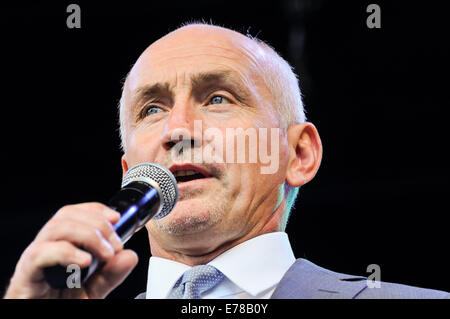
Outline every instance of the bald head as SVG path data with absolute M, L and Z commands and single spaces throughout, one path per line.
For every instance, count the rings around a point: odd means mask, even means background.
M 177 29 L 164 36 L 150 45 L 143 53 L 140 57 L 144 57 L 145 55 L 158 50 L 164 51 L 171 50 L 175 47 L 185 45 L 185 43 L 191 43 L 197 46 L 210 46 L 215 47 L 219 46 L 225 49 L 232 50 L 240 50 L 254 60 L 254 63 L 265 54 L 257 43 L 250 38 L 238 32 L 219 26 L 204 24 L 188 24 Z
M 258 39 L 250 37 L 229 29 L 218 26 L 199 23 L 194 23 L 183 26 L 166 35 L 153 43 L 141 54 L 128 75 L 125 82 L 120 103 L 120 130 L 123 150 L 126 151 L 126 133 L 130 124 L 127 118 L 127 105 L 131 105 L 133 98 L 133 93 L 142 83 L 142 79 L 148 78 L 158 64 L 168 61 L 175 51 L 179 52 L 176 59 L 186 59 L 194 55 L 206 58 L 214 57 L 208 61 L 221 66 L 221 59 L 230 59 L 240 60 L 249 74 L 242 74 L 242 79 L 250 83 L 246 86 L 250 87 L 257 82 L 261 82 L 266 91 L 265 98 L 269 101 L 279 120 L 281 129 L 285 130 L 292 124 L 305 122 L 305 117 L 298 80 L 290 65 L 267 44 Z

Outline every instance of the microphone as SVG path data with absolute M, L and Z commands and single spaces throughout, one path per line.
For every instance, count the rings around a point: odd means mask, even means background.
M 118 222 L 113 227 L 123 243 L 129 240 L 135 232 L 139 231 L 150 219 L 159 219 L 164 217 L 170 213 L 176 204 L 178 199 L 178 190 L 176 180 L 172 173 L 164 167 L 153 163 L 146 162 L 134 166 L 127 171 L 123 178 L 120 191 L 109 201 L 109 207 L 119 212 L 121 216 Z M 44 268 L 44 276 L 47 282 L 52 288 L 61 289 L 68 287 L 67 280 L 71 273 L 67 271 L 66 267 L 59 265 Z M 99 266 L 99 261 L 94 255 L 91 264 L 87 267 L 81 269 L 80 280 L 83 283 L 92 275 Z

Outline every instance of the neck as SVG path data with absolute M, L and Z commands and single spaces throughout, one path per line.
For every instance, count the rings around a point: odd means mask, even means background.
M 241 236 L 226 240 L 216 242 L 214 246 L 207 247 L 201 246 L 204 243 L 199 243 L 199 247 L 191 246 L 188 250 L 184 249 L 168 249 L 164 247 L 149 233 L 150 248 L 152 256 L 172 260 L 191 266 L 202 265 L 208 263 L 226 251 L 252 238 L 268 233 L 282 231 L 282 220 L 285 203 L 284 199 L 281 204 L 276 209 L 263 223 L 257 225 Z M 211 235 L 210 238 L 220 238 L 220 236 Z

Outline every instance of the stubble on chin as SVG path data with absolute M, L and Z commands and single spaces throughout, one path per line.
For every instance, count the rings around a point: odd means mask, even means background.
M 219 200 L 203 199 L 202 201 L 201 196 L 197 196 L 197 191 L 191 192 L 184 192 L 179 202 L 196 199 L 200 203 L 202 212 L 201 213 L 196 209 L 194 205 L 186 210 L 165 218 L 159 220 L 151 221 L 153 230 L 159 233 L 177 237 L 204 232 L 220 223 L 227 212 L 227 204 Z M 205 205 L 206 200 L 207 204 Z

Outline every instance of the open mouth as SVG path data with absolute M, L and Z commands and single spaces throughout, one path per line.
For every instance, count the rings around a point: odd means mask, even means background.
M 209 173 L 203 168 L 196 165 L 190 164 L 176 164 L 172 166 L 171 165 L 170 170 L 173 174 L 178 184 L 179 183 L 183 183 L 197 180 L 204 179 L 210 177 Z
M 199 179 L 207 178 L 205 176 L 199 172 L 192 170 L 179 170 L 173 173 L 176 179 L 177 183 L 181 183 Z

